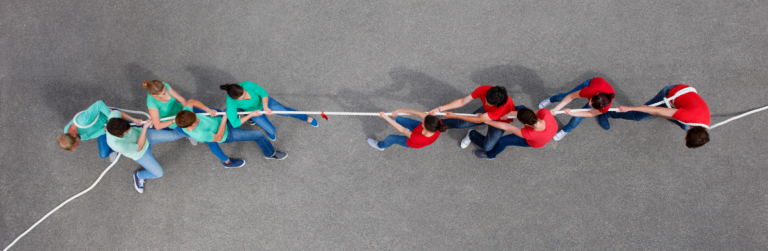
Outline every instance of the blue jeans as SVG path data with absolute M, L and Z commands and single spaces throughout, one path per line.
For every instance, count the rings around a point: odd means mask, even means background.
M 188 137 L 174 130 L 157 130 L 151 128 L 147 130 L 146 137 L 149 144 L 148 148 L 144 155 L 136 161 L 145 169 L 138 172 L 139 179 L 151 179 L 158 178 L 163 176 L 163 169 L 153 155 L 151 147 L 157 143 L 170 141 L 174 141 L 178 139 Z
M 106 134 L 103 134 L 97 138 L 98 145 L 99 149 L 99 155 L 101 158 L 105 158 L 109 156 L 114 150 L 111 149 L 107 143 L 106 138 Z
M 269 136 L 274 137 L 276 130 L 274 126 L 268 119 L 266 115 L 259 116 L 250 118 L 253 121 L 266 132 Z M 285 107 L 271 97 L 269 97 L 268 108 L 274 111 L 297 111 L 292 108 Z M 278 114 L 281 116 L 292 117 L 306 122 L 308 120 L 308 116 L 304 114 Z M 238 111 L 243 111 L 242 109 L 238 109 Z
M 629 120 L 642 121 L 654 115 L 642 112 L 635 111 L 625 112 L 619 112 L 609 111 L 599 116 L 606 116 L 612 118 L 619 118 Z M 645 105 L 650 105 L 662 101 L 666 97 L 667 97 L 671 89 L 677 85 L 671 85 L 665 87 L 655 96 L 652 99 L 645 103 Z M 686 131 L 690 129 L 690 126 L 684 124 L 676 120 L 669 120 L 681 127 L 682 129 Z M 663 103 L 657 107 L 668 107 Z
M 411 148 L 407 144 L 408 137 L 403 135 L 390 135 L 384 140 L 377 143 L 378 147 L 382 148 L 386 148 L 394 144 L 398 144 L 407 148 Z M 398 116 L 394 119 L 397 123 L 401 125 L 407 129 L 413 131 L 413 129 L 417 127 L 422 122 L 415 120 Z
M 497 144 L 498 140 L 503 136 L 504 130 L 492 126 L 488 126 L 487 132 L 487 136 L 483 136 L 479 133 L 475 131 L 470 133 L 470 139 L 472 139 L 472 142 L 481 147 L 486 151 L 490 150 L 493 146 Z M 447 125 L 449 129 L 460 129 L 484 125 L 484 123 L 475 123 L 462 120 L 458 119 L 443 119 L 442 123 Z M 482 106 L 472 113 L 474 114 L 479 113 L 485 113 L 485 109 Z
M 578 91 L 582 90 L 583 88 L 587 87 L 592 79 L 589 79 L 584 82 L 572 90 L 565 93 L 561 93 L 554 95 L 549 98 L 550 102 L 559 102 L 563 100 L 566 96 Z M 561 129 L 566 132 L 570 132 L 578 126 L 585 117 L 572 117 L 568 123 Z M 589 101 L 582 109 L 590 108 Z
M 229 143 L 241 141 L 252 141 L 256 142 L 259 147 L 262 151 L 265 157 L 268 157 L 274 155 L 275 149 L 263 133 L 259 131 L 253 130 L 246 130 L 237 128 L 233 128 L 229 122 L 227 122 L 228 131 L 228 135 L 226 139 L 223 143 Z M 222 151 L 217 142 L 205 142 L 209 147 L 214 155 L 215 155 L 223 162 L 229 161 L 229 157 Z
M 501 138 L 496 146 L 494 146 L 491 150 L 486 153 L 489 158 L 494 158 L 500 153 L 508 146 L 530 147 L 530 146 L 525 139 L 514 134 L 510 134 Z

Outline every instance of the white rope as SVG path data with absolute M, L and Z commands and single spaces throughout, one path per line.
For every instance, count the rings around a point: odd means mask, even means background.
M 118 154 L 114 162 L 107 167 L 101 174 L 95 182 L 89 187 L 83 191 L 68 199 L 59 205 L 49 212 L 24 232 L 20 235 L 10 244 L 2 251 L 7 251 L 19 240 L 43 221 L 56 211 L 71 201 L 86 193 L 95 187 L 100 181 L 107 172 L 116 164 L 122 154 Z
M 92 127 L 98 120 L 99 118 L 99 113 L 97 113 L 97 115 L 93 122 L 88 125 L 84 126 L 77 123 L 76 120 L 77 117 L 84 112 L 86 111 L 84 110 L 79 112 L 73 117 L 72 121 L 75 126 L 82 129 L 88 128 Z
M 733 117 L 721 122 L 709 127 L 710 130 L 727 123 L 737 119 L 739 119 L 748 115 L 758 112 L 768 109 L 768 106 L 764 106 L 766 107 L 758 108 L 753 110 L 737 116 Z

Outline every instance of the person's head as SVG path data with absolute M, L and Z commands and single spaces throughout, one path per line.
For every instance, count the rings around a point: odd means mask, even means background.
M 70 135 L 72 134 L 66 133 L 65 133 L 58 136 L 57 139 L 58 144 L 62 149 L 70 151 L 73 151 L 79 146 L 80 142 L 80 138 L 79 134 L 75 136 Z
M 130 129 L 130 125 L 128 121 L 124 119 L 120 118 L 111 118 L 108 122 L 106 128 L 107 126 L 107 132 L 114 136 L 119 137 L 121 137 Z
M 518 110 L 517 111 L 517 116 L 516 116 L 521 123 L 531 126 L 534 126 L 539 120 L 535 113 L 530 109 L 528 108 L 522 108 Z
M 590 99 L 591 103 L 590 101 L 591 106 L 595 109 L 601 109 L 606 107 L 610 105 L 612 101 L 615 96 L 614 92 L 609 94 L 607 93 L 600 93 L 594 96 Z
M 447 129 L 447 125 L 442 123 L 440 119 L 436 116 L 432 115 L 428 115 L 424 118 L 423 125 L 424 129 L 425 129 L 430 132 L 437 132 L 435 131 L 445 132 Z
M 177 127 L 186 128 L 190 126 L 196 122 L 197 118 L 194 112 L 189 111 L 185 110 L 181 110 L 183 111 L 178 112 L 175 119 Z
M 505 87 L 501 86 L 494 86 L 489 89 L 486 94 L 486 102 L 491 105 L 496 107 L 500 107 L 507 103 L 508 95 Z
M 142 87 L 148 91 L 150 95 L 154 95 L 152 96 L 164 94 L 164 92 L 167 93 L 167 91 L 164 86 L 163 82 L 158 80 L 153 80 L 149 81 L 145 81 L 142 83 Z
M 233 84 L 225 84 L 220 86 L 220 90 L 224 90 L 227 92 L 228 96 L 234 99 L 238 99 L 243 95 L 244 91 L 244 90 L 241 85 Z
M 689 148 L 697 148 L 704 145 L 710 141 L 709 136 L 707 130 L 703 127 L 697 126 L 693 126 L 687 131 L 686 136 L 686 146 Z

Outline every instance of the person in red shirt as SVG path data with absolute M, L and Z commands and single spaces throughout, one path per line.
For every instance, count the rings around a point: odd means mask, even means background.
M 709 109 L 705 101 L 695 92 L 688 92 L 677 97 L 669 102 L 670 108 L 665 103 L 658 106 L 647 106 L 662 101 L 666 98 L 672 98 L 676 93 L 690 86 L 682 85 L 671 85 L 664 88 L 653 98 L 642 106 L 633 107 L 629 106 L 619 106 L 619 112 L 608 112 L 603 114 L 598 117 L 600 124 L 604 129 L 609 130 L 610 126 L 608 118 L 618 118 L 637 121 L 641 121 L 655 115 L 665 118 L 675 123 L 686 131 L 686 146 L 690 148 L 697 148 L 709 142 L 709 136 L 707 130 L 711 121 L 711 117 Z
M 454 100 L 447 104 L 438 107 L 431 110 L 428 114 L 434 114 L 438 112 L 446 112 L 445 118 L 442 122 L 447 125 L 449 129 L 474 127 L 490 121 L 495 121 L 512 122 L 506 119 L 509 113 L 515 110 L 514 103 L 507 93 L 505 87 L 485 85 L 477 88 L 468 96 Z M 469 146 L 470 142 L 474 143 L 487 151 L 494 147 L 503 134 L 503 130 L 489 126 L 487 135 L 483 136 L 475 130 L 469 130 L 467 134 L 461 142 L 461 148 L 465 148 Z M 480 99 L 483 105 L 474 112 L 479 117 L 459 116 L 447 111 L 461 107 L 475 99 Z
M 489 151 L 485 151 L 477 150 L 472 153 L 479 158 L 484 159 L 493 159 L 508 146 L 515 146 L 541 148 L 547 144 L 557 132 L 558 125 L 552 113 L 547 109 L 540 109 L 535 112 L 527 108 L 523 107 L 512 114 L 517 117 L 521 122 L 525 124 L 524 128 L 520 128 L 504 122 L 496 121 L 485 122 L 489 125 L 513 133 L 501 138 L 496 146 Z
M 386 148 L 394 144 L 398 144 L 408 148 L 422 148 L 435 142 L 441 133 L 447 130 L 447 125 L 443 124 L 439 118 L 433 115 L 429 115 L 425 112 L 408 109 L 399 109 L 392 112 L 392 117 L 396 117 L 394 120 L 388 116 L 383 112 L 379 112 L 379 117 L 383 118 L 405 136 L 399 135 L 389 135 L 384 141 L 378 141 L 372 138 L 367 139 L 368 144 L 372 147 L 382 151 Z M 423 118 L 421 122 L 409 118 L 397 117 L 398 113 L 405 113 Z
M 561 140 L 566 134 L 570 132 L 578 126 L 584 118 L 597 116 L 606 112 L 610 109 L 612 101 L 615 96 L 615 92 L 611 85 L 604 79 L 600 77 L 597 77 L 584 82 L 569 92 L 565 93 L 560 93 L 542 101 L 538 107 L 540 109 L 545 108 L 553 102 L 561 102 L 550 112 L 554 113 L 559 111 L 574 99 L 583 98 L 589 99 L 589 102 L 582 108 L 595 108 L 588 112 L 571 112 L 569 108 L 564 109 L 565 113 L 574 117 L 552 138 L 556 141 Z

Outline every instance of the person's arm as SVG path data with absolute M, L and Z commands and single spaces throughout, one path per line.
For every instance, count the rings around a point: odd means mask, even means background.
M 153 108 L 148 110 L 148 112 L 151 118 L 152 123 L 155 125 L 155 129 L 160 130 L 165 128 L 173 124 L 175 120 L 164 121 L 166 122 L 161 122 L 161 119 L 159 115 L 159 110 L 155 108 Z
M 217 142 L 221 140 L 222 140 L 223 136 L 226 131 L 227 114 L 226 116 L 226 114 L 222 117 L 220 125 L 217 132 L 214 135 L 213 142 Z
M 136 152 L 140 152 L 145 144 L 147 131 L 152 124 L 152 122 L 150 121 L 143 125 L 142 130 L 137 141 L 138 149 Z
M 396 128 L 399 132 L 403 134 L 409 138 L 411 137 L 411 131 L 405 128 L 401 125 L 385 114 L 385 112 L 379 112 L 379 117 L 383 118 L 384 119 L 391 125 Z
M 269 98 L 270 97 L 266 96 L 261 99 L 262 101 L 262 106 L 263 110 L 266 115 L 272 115 L 272 111 L 268 106 Z M 257 114 L 256 116 L 258 116 Z
M 581 92 L 575 92 L 573 93 L 572 93 L 563 98 L 563 100 L 559 102 L 557 106 L 553 109 L 551 111 L 552 115 L 553 114 L 554 116 L 555 112 L 559 111 L 574 99 L 580 98 L 579 93 Z
M 634 107 L 630 106 L 619 106 L 619 112 L 637 111 L 651 114 L 657 116 L 663 117 L 669 119 L 674 119 L 673 116 L 677 111 L 678 109 L 663 107 L 657 107 L 642 105 L 644 106 L 638 106 Z
M 218 116 L 217 111 L 211 109 L 205 105 L 201 102 L 194 99 L 190 99 L 186 101 L 186 106 L 190 106 L 193 107 L 198 108 L 205 111 L 211 115 L 208 116 L 214 117 Z
M 433 109 L 429 112 L 429 114 L 433 114 L 439 112 L 444 112 L 453 109 L 457 108 L 462 107 L 473 100 L 474 99 L 471 94 L 467 96 L 466 97 L 457 99 L 452 101 L 447 104 L 438 107 Z
M 398 113 L 404 113 L 420 117 L 422 119 L 424 119 L 428 114 L 422 111 L 415 110 L 411 109 L 397 109 L 397 110 L 390 112 L 392 113 L 392 117 L 397 117 L 398 115 Z
M 122 111 L 119 111 L 123 119 L 125 119 L 132 122 L 136 125 L 141 125 L 141 124 L 143 121 L 132 117 L 126 113 Z
M 576 117 L 586 117 L 584 118 L 593 117 L 602 114 L 599 110 L 595 109 L 593 109 L 589 111 L 583 112 L 585 111 L 579 112 L 571 112 L 571 109 L 567 108 L 563 110 L 565 113 L 565 114 Z
M 169 84 L 169 88 L 168 93 L 176 99 L 182 106 L 186 106 L 186 102 L 188 101 L 179 94 L 172 88 L 171 88 Z M 158 125 L 158 123 L 156 123 L 154 124 Z M 156 128 L 158 127 L 157 125 Z
M 253 117 L 257 117 L 262 115 L 264 114 L 260 111 L 257 110 L 250 113 L 245 116 L 242 117 L 238 120 L 240 120 L 240 124 L 242 124 L 244 123 Z
M 512 124 L 496 121 L 491 121 L 487 122 L 484 122 L 487 124 L 494 127 L 510 132 L 520 137 L 523 137 L 521 132 L 521 128 L 511 125 Z
M 487 113 L 478 114 L 478 116 L 477 117 L 467 116 L 461 116 L 457 115 L 454 113 L 450 112 L 446 112 L 445 118 L 454 118 L 474 123 L 483 123 L 491 121 L 493 121 L 494 120 L 490 118 Z

